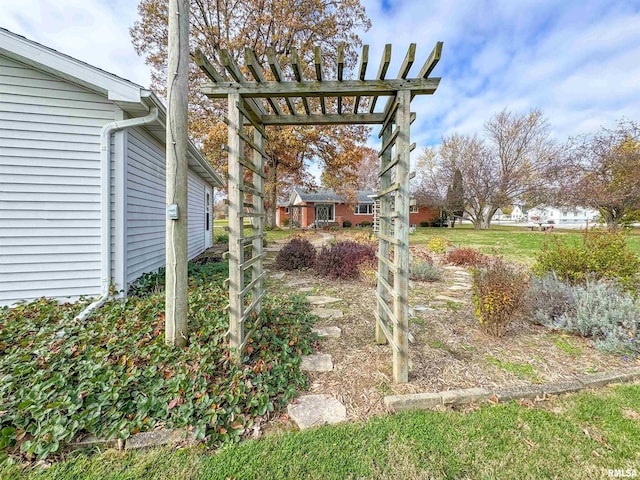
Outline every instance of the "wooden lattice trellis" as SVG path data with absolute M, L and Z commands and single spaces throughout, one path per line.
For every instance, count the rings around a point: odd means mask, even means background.
M 266 51 L 272 79 L 268 79 L 254 52 L 248 48 L 245 52 L 245 72 L 254 78 L 249 80 L 227 52 L 222 49 L 219 56 L 222 69 L 216 69 L 200 51 L 196 51 L 196 61 L 211 81 L 201 86 L 201 91 L 211 98 L 228 98 L 228 115 L 225 120 L 228 126 L 229 216 L 229 315 L 229 341 L 235 360 L 239 362 L 248 337 L 243 325 L 249 316 L 260 312 L 265 272 L 263 268 L 264 208 L 264 142 L 267 138 L 265 127 L 272 125 L 341 125 L 352 124 L 381 125 L 382 148 L 379 154 L 381 187 L 375 199 L 379 202 L 378 223 L 378 276 L 375 338 L 378 343 L 390 343 L 392 347 L 394 382 L 408 382 L 408 336 L 409 208 L 409 168 L 410 152 L 416 147 L 410 143 L 410 126 L 416 115 L 409 110 L 414 95 L 434 93 L 441 79 L 428 77 L 440 59 L 442 42 L 438 42 L 416 78 L 407 78 L 415 59 L 416 44 L 411 44 L 396 79 L 385 79 L 391 58 L 391 45 L 386 45 L 376 79 L 365 80 L 369 47 L 364 45 L 357 79 L 344 79 L 344 54 L 342 46 L 338 49 L 337 80 L 326 80 L 323 75 L 323 60 L 319 47 L 314 52 L 315 81 L 304 79 L 301 61 L 296 50 L 292 49 L 289 59 L 293 77 L 287 80 L 272 48 Z M 379 97 L 389 97 L 381 112 L 374 111 Z M 244 218 L 251 218 L 252 234 L 244 235 Z M 345 111 L 345 97 L 354 97 L 353 108 Z M 334 112 L 326 98 L 336 97 Z M 245 272 L 251 268 L 251 279 L 246 283 Z M 361 101 L 365 96 L 370 98 L 368 107 Z M 253 129 L 253 135 L 247 135 L 245 126 Z M 251 158 L 247 158 L 244 151 L 251 151 Z M 298 110 L 301 103 L 304 113 Z

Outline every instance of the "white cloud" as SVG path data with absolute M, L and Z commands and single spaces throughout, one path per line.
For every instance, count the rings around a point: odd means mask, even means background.
M 150 77 L 149 70 L 142 58 L 138 57 L 132 46 L 128 30 L 137 17 L 137 2 L 132 0 L 20 0 L 20 1 L 0 1 L 0 26 L 20 35 L 112 73 L 147 87 Z

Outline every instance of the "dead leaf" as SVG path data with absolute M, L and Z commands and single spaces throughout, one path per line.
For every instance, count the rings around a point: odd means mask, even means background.
M 636 420 L 640 420 L 640 414 L 633 410 L 629 409 L 624 409 L 622 413 L 623 417 L 629 419 Z

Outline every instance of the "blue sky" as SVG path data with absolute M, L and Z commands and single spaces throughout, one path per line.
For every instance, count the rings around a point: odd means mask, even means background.
M 484 122 L 496 112 L 506 107 L 519 112 L 534 108 L 542 108 L 555 138 L 563 140 L 572 135 L 591 132 L 604 125 L 611 126 L 621 117 L 640 120 L 640 0 L 492 0 L 362 0 L 374 26 L 362 36 L 370 46 L 369 77 L 375 75 L 384 44 L 392 43 L 393 51 L 389 75 L 395 75 L 410 43 L 417 43 L 417 60 L 411 73 L 416 74 L 437 40 L 444 41 L 443 58 L 432 75 L 443 77 L 435 96 L 416 97 L 412 108 L 418 115 L 411 134 L 419 147 L 436 144 L 441 136 L 457 131 L 463 133 L 481 133 Z M 0 26 L 143 85 L 148 85 L 148 70 L 131 46 L 128 30 L 137 17 L 137 2 L 133 0 L 0 0 Z

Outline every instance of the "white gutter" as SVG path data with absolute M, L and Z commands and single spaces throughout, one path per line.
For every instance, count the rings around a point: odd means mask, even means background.
M 111 191 L 110 187 L 111 165 L 111 133 L 127 128 L 146 125 L 157 121 L 159 113 L 158 107 L 153 106 L 146 116 L 108 123 L 102 127 L 101 132 L 101 254 L 101 264 L 102 280 L 100 297 L 81 312 L 74 320 L 83 321 L 97 308 L 103 305 L 109 297 L 109 291 L 111 283 L 111 212 Z

